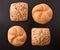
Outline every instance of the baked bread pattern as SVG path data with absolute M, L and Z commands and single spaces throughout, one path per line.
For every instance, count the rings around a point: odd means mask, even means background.
M 35 6 L 32 10 L 32 16 L 34 21 L 40 24 L 45 24 L 49 22 L 50 22 L 51 18 L 52 20 L 53 12 L 49 5 L 48 5 L 44 3 L 41 4 L 39 4 Z
M 18 21 L 24 21 L 28 20 L 28 3 L 22 2 L 18 2 L 16 3 L 12 3 L 10 7 L 10 20 L 13 21 L 17 22 Z
M 20 26 L 12 26 L 8 31 L 8 39 L 9 43 L 15 46 L 22 46 L 25 42 L 27 38 L 27 36 L 25 30 Z
M 31 42 L 33 46 L 45 46 L 50 44 L 51 39 L 50 32 L 49 28 L 32 28 L 31 33 Z

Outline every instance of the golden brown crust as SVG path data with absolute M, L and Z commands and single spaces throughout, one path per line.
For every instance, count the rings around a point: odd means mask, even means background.
M 35 6 L 32 10 L 32 16 L 34 20 L 34 21 L 40 24 L 45 24 L 49 22 L 52 18 L 53 12 L 51 8 L 46 4 L 42 3 L 43 4 L 39 4 Z
M 45 46 L 50 44 L 51 39 L 50 32 L 49 28 L 32 28 L 31 33 L 31 41 L 32 45 L 37 46 Z
M 15 46 L 20 46 L 24 44 L 27 38 L 27 36 L 25 30 L 20 26 L 15 26 L 11 27 L 8 31 L 8 39 L 9 43 L 10 43 Z
M 28 4 L 24 2 L 18 2 L 16 3 L 12 3 L 10 7 L 10 20 L 13 21 L 26 21 L 28 18 Z

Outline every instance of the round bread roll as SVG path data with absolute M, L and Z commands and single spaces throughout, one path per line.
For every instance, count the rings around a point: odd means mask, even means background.
M 49 28 L 32 28 L 31 33 L 31 42 L 33 46 L 45 46 L 50 44 L 51 39 L 50 32 Z
M 28 18 L 28 4 L 24 2 L 18 2 L 16 3 L 12 3 L 10 7 L 10 20 L 13 21 L 17 21 L 15 22 L 20 21 L 26 21 Z
M 20 26 L 15 26 L 11 27 L 8 31 L 8 39 L 9 43 L 10 43 L 15 46 L 22 46 L 25 42 L 27 38 L 27 36 L 25 30 Z
M 39 23 L 40 24 L 46 24 L 47 23 L 52 19 L 53 13 L 52 9 L 46 4 L 44 3 L 40 4 L 39 4 L 35 6 L 32 10 L 32 16 L 35 22 Z

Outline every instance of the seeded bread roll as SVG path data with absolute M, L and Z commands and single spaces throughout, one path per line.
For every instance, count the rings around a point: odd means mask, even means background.
M 15 26 L 11 27 L 8 31 L 8 39 L 9 43 L 10 43 L 15 46 L 22 46 L 25 42 L 27 38 L 27 36 L 25 30 L 20 26 Z
M 35 6 L 32 10 L 32 17 L 34 20 L 36 22 L 40 24 L 46 24 L 51 21 L 53 14 L 53 13 L 52 9 L 49 7 L 50 6 L 44 3 L 41 4 L 39 4 Z
M 31 33 L 31 41 L 32 45 L 37 46 L 45 46 L 50 44 L 51 39 L 50 32 L 49 28 L 32 28 Z
M 10 20 L 13 21 L 17 21 L 15 22 L 20 21 L 26 21 L 28 18 L 28 3 L 22 2 L 18 2 L 16 3 L 12 3 L 10 7 Z

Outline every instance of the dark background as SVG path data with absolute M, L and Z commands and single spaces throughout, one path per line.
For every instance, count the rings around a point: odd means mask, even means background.
M 0 0 L 0 50 L 6 49 L 7 50 L 7 49 L 10 50 L 60 50 L 60 0 Z M 53 14 L 53 19 L 48 23 L 44 25 L 38 24 L 37 23 L 33 21 L 31 14 L 31 11 L 34 6 L 40 3 L 46 3 L 47 4 L 52 8 L 54 15 Z M 28 3 L 29 5 L 29 16 L 27 17 L 29 17 L 28 21 L 24 22 L 18 22 L 14 23 L 16 22 L 11 22 L 9 16 L 10 18 L 9 13 L 10 4 L 14 2 L 18 2 L 19 1 L 23 1 Z M 33 28 L 34 27 L 43 27 L 41 28 L 46 27 L 50 28 L 51 34 L 51 42 L 49 46 L 43 46 L 45 47 L 37 46 L 32 46 L 31 43 L 31 28 Z M 26 30 L 27 34 L 28 37 L 26 42 L 23 46 L 19 47 L 15 47 L 10 44 L 7 39 L 7 33 L 8 29 L 12 26 L 14 26 L 15 25 L 20 25 Z

